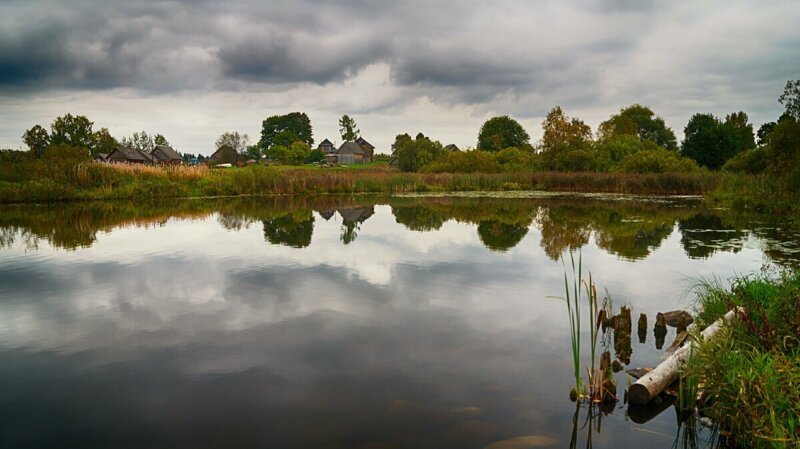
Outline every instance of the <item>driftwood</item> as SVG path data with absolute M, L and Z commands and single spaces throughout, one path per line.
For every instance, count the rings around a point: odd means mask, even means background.
M 687 339 L 689 335 L 688 331 L 684 330 L 677 334 L 674 341 L 666 351 L 668 353 L 672 353 L 684 344 Z
M 688 312 L 681 310 L 666 312 L 657 314 L 657 320 L 658 322 L 659 316 L 663 318 L 663 323 L 668 326 L 677 328 L 679 332 L 686 329 L 689 325 L 693 323 L 693 318 Z
M 628 394 L 629 401 L 632 403 L 642 405 L 646 404 L 671 384 L 677 380 L 680 367 L 684 364 L 695 344 L 695 341 L 677 350 L 663 362 L 654 369 L 643 376 L 635 383 L 630 388 Z M 738 309 L 733 309 L 724 316 L 713 323 L 701 332 L 701 339 L 710 339 L 729 321 L 736 315 Z

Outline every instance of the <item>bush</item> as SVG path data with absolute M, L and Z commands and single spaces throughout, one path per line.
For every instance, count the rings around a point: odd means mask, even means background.
M 575 172 L 588 171 L 592 171 L 596 168 L 595 154 L 587 149 L 571 149 L 566 151 L 557 153 L 554 159 L 555 168 L 560 171 L 570 171 Z
M 425 166 L 422 171 L 428 173 L 496 173 L 500 171 L 500 167 L 491 153 L 479 150 L 471 150 L 473 151 L 456 152 L 452 152 Z
M 691 172 L 699 170 L 699 167 L 693 160 L 683 157 L 672 151 L 661 149 L 656 150 L 645 150 L 630 155 L 625 158 L 620 166 L 620 171 L 631 173 L 659 173 L 682 172 Z
M 768 147 L 759 147 L 754 149 L 743 151 L 727 161 L 722 168 L 724 171 L 740 173 L 758 174 L 763 172 L 769 167 L 771 159 L 771 152 Z
M 431 163 L 442 155 L 443 151 L 442 145 L 437 141 L 432 141 L 420 134 L 413 140 L 408 134 L 398 135 L 395 141 L 395 154 L 398 159 L 399 166 L 402 171 L 409 172 L 416 172 L 426 165 Z

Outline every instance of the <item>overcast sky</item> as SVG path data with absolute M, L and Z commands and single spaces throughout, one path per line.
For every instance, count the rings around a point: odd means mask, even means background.
M 68 112 L 85 115 L 118 138 L 139 130 L 163 133 L 178 151 L 209 154 L 218 135 L 225 131 L 244 131 L 257 141 L 262 120 L 270 115 L 302 110 L 311 117 L 316 142 L 326 137 L 339 143 L 337 120 L 344 113 L 354 116 L 364 137 L 386 153 L 396 133 L 417 132 L 463 147 L 474 146 L 481 123 L 491 115 L 508 114 L 519 120 L 535 140 L 540 137 L 542 117 L 555 105 L 562 105 L 568 115 L 580 117 L 593 127 L 623 106 L 637 102 L 651 106 L 680 136 L 689 116 L 698 111 L 720 115 L 744 109 L 756 126 L 775 119 L 783 110 L 777 100 L 787 79 L 800 79 L 800 0 L 654 1 L 641 0 L 539 1 L 334 1 L 312 0 L 278 1 L 2 0 L 0 4 L 0 148 L 20 148 L 22 132 L 36 123 L 47 127 L 55 117 Z

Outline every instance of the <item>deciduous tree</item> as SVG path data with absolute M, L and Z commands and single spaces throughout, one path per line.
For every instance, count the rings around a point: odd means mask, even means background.
M 744 150 L 755 148 L 755 142 L 752 122 L 749 124 L 749 119 L 746 113 L 742 111 L 741 111 L 727 115 L 725 120 L 724 125 L 730 129 L 734 142 L 734 153 L 738 153 Z
M 478 136 L 477 149 L 485 151 L 499 151 L 505 148 L 514 147 L 519 148 L 529 143 L 530 137 L 520 123 L 508 116 L 498 116 L 488 119 L 482 126 Z
M 637 104 L 634 104 L 626 108 L 621 109 L 619 113 L 614 115 L 599 126 L 598 131 L 598 140 L 604 140 L 619 135 L 631 134 L 636 135 L 642 140 L 649 140 L 667 149 L 673 150 L 677 149 L 677 141 L 674 132 L 667 127 L 663 119 L 659 117 L 648 107 Z
M 800 121 L 800 80 L 790 80 L 786 83 L 783 94 L 779 98 L 780 103 L 785 106 L 787 114 Z
M 276 144 L 275 139 L 278 134 L 284 131 L 290 131 L 301 141 L 306 143 L 310 146 L 313 145 L 313 133 L 310 120 L 307 114 L 299 112 L 294 112 L 284 115 L 277 115 L 269 117 L 262 122 L 262 127 L 260 145 L 265 152 L 270 149 L 272 145 Z
M 227 145 L 235 149 L 238 153 L 243 154 L 248 151 L 251 144 L 249 136 L 245 133 L 240 134 L 238 131 L 234 131 L 232 132 L 225 132 L 218 137 L 215 142 L 215 148 L 218 148 L 224 145 Z
M 552 152 L 561 146 L 579 147 L 592 140 L 591 128 L 578 118 L 570 118 L 566 116 L 560 106 L 555 106 L 547 115 L 542 125 L 544 131 L 541 143 L 541 149 L 545 152 Z
M 118 145 L 117 140 L 112 136 L 107 128 L 101 128 L 101 129 L 93 133 L 93 144 L 91 150 L 93 155 L 100 153 L 107 154 L 111 153 Z
M 50 136 L 46 129 L 39 125 L 35 125 L 24 133 L 22 137 L 23 141 L 36 156 L 39 157 L 43 154 L 45 150 L 50 144 Z
M 736 143 L 732 128 L 723 124 L 719 119 L 711 114 L 698 113 L 692 116 L 684 130 L 684 138 L 681 151 L 683 155 L 692 159 L 702 166 L 713 169 L 719 169 L 725 162 L 736 154 Z
M 73 147 L 91 149 L 93 142 L 92 122 L 85 116 L 81 115 L 74 116 L 68 113 L 55 119 L 51 125 L 50 140 L 50 145 L 64 145 Z

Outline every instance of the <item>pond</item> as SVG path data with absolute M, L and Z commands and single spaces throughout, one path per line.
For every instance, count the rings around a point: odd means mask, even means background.
M 124 201 L 0 207 L 0 439 L 5 447 L 118 447 L 423 448 L 631 447 L 668 448 L 683 439 L 674 408 L 631 409 L 621 397 L 629 379 L 623 370 L 615 375 L 621 400 L 605 410 L 577 406 L 568 398 L 573 382 L 568 315 L 562 300 L 565 268 L 559 258 L 572 250 L 617 308 L 630 307 L 634 320 L 646 313 L 649 323 L 645 334 L 619 339 L 605 336 L 601 344 L 628 368 L 657 365 L 676 330 L 656 340 L 652 325 L 656 313 L 692 307 L 691 287 L 700 279 L 716 279 L 725 285 L 733 276 L 794 265 L 800 256 L 800 232 L 779 223 L 764 222 L 742 211 L 707 209 L 699 199 L 519 194 L 512 197 L 388 197 L 353 196 L 227 198 L 137 203 Z M 698 441 L 712 437 L 697 425 Z

